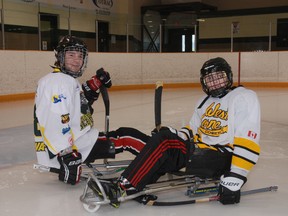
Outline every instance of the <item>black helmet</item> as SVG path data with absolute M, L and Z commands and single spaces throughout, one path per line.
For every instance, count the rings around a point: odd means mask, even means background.
M 87 47 L 85 43 L 80 39 L 73 36 L 67 35 L 68 36 L 64 36 L 59 42 L 58 45 L 55 50 L 55 56 L 57 60 L 55 63 L 55 66 L 60 68 L 62 72 L 71 76 L 75 78 L 82 76 L 83 73 L 87 65 L 88 53 Z M 68 51 L 77 51 L 82 52 L 83 56 L 83 63 L 79 71 L 78 72 L 74 72 L 69 70 L 65 67 L 65 52 Z
M 219 57 L 208 60 L 204 63 L 200 71 L 200 80 L 202 87 L 203 91 L 208 95 L 210 95 L 213 97 L 222 97 L 228 93 L 228 92 L 231 88 L 233 84 L 233 76 L 232 71 L 230 66 L 226 61 L 226 60 L 220 57 Z M 220 87 L 212 88 L 207 86 L 207 81 L 204 79 L 207 78 L 207 75 L 211 75 L 211 83 L 213 83 L 213 81 L 217 81 L 219 84 L 220 78 L 222 82 Z M 211 74 L 213 73 L 214 74 L 219 73 L 218 78 L 216 78 Z M 223 77 L 225 81 L 224 83 L 223 81 Z

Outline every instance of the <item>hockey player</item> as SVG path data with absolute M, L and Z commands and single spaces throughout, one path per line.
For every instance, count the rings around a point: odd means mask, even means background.
M 116 184 L 111 182 L 107 183 L 103 182 L 102 185 L 112 201 L 119 205 L 115 198 L 118 196 L 140 191 L 148 184 L 155 182 L 162 174 L 174 172 L 186 167 L 186 173 L 203 177 L 215 177 L 220 178 L 219 195 L 221 204 L 232 204 L 240 202 L 240 190 L 247 180 L 247 176 L 249 172 L 256 163 L 258 159 L 260 151 L 259 143 L 260 135 L 260 107 L 257 96 L 253 91 L 240 86 L 236 87 L 232 87 L 233 83 L 231 67 L 223 58 L 218 57 L 208 60 L 203 66 L 200 71 L 200 81 L 206 96 L 202 97 L 197 104 L 193 115 L 189 123 L 189 127 L 183 128 L 181 134 L 174 129 L 168 127 L 164 128 L 158 133 L 152 136 L 140 153 L 123 173 Z M 94 182 L 90 182 L 90 187 L 96 191 Z
M 77 79 L 82 75 L 87 65 L 88 51 L 84 42 L 78 38 L 68 35 L 61 39 L 55 51 L 56 60 L 53 72 L 48 74 L 39 80 L 36 92 L 34 111 L 34 131 L 36 152 L 38 163 L 46 166 L 60 169 L 59 176 L 59 180 L 73 185 L 79 182 L 81 171 L 81 162 L 92 162 L 96 159 L 103 158 L 114 158 L 114 154 L 127 150 L 135 154 L 141 150 L 150 137 L 133 128 L 119 128 L 118 130 L 109 132 L 107 136 L 114 141 L 115 149 L 111 143 L 104 134 L 93 128 L 92 107 L 93 102 L 97 100 L 99 95 L 99 89 L 103 84 L 106 88 L 110 88 L 112 84 L 109 73 L 102 68 L 96 71 L 96 75 L 81 85 Z

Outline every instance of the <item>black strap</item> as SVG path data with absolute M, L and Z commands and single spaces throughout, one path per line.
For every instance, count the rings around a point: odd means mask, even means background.
M 205 98 L 198 107 L 197 109 L 201 109 L 202 107 L 209 98 L 211 96 L 209 95 L 206 97 Z

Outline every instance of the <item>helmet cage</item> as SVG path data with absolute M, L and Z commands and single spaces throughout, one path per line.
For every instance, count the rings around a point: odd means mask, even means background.
M 229 81 L 227 75 L 225 71 L 217 71 L 208 74 L 205 76 L 204 76 L 202 81 L 204 86 L 205 86 L 207 92 L 213 97 L 221 97 L 221 96 L 226 94 L 227 92 L 227 88 L 229 85 Z
M 82 46 L 77 46 L 69 46 L 64 48 L 63 51 L 60 51 L 57 56 L 58 62 L 59 60 L 59 65 L 62 72 L 71 76 L 75 78 L 82 76 L 83 73 L 87 66 L 88 53 L 87 48 L 86 48 Z M 78 70 L 80 71 L 72 71 L 66 68 L 65 63 L 65 56 L 67 51 L 74 51 L 81 52 L 82 54 L 83 62 L 81 68 Z
M 209 61 L 205 62 L 200 72 L 200 82 L 202 86 L 203 91 L 208 95 L 210 95 L 213 97 L 222 97 L 226 95 L 229 91 L 231 88 L 233 84 L 233 77 L 230 65 L 223 59 L 221 58 L 214 58 L 216 59 L 207 60 Z
M 88 50 L 86 44 L 80 39 L 73 36 L 67 35 L 61 39 L 58 45 L 55 50 L 55 56 L 57 60 L 55 63 L 55 66 L 60 68 L 62 72 L 71 76 L 75 78 L 82 76 L 83 73 L 87 66 L 88 54 Z M 72 71 L 66 68 L 65 63 L 65 55 L 67 51 L 74 51 L 81 52 L 82 54 L 83 62 L 81 68 L 77 71 Z

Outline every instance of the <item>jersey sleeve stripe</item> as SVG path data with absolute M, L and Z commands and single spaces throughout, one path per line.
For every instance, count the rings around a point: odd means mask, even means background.
M 233 153 L 239 157 L 240 157 L 247 160 L 252 162 L 256 164 L 257 160 L 258 162 L 259 154 L 257 153 L 252 152 L 247 149 L 239 148 L 240 147 L 235 147 L 234 151 Z
M 233 153 L 233 157 L 237 157 L 242 159 L 254 165 L 256 164 L 257 160 L 256 158 L 256 161 L 251 160 L 246 157 Z
M 254 163 L 243 158 L 239 157 L 235 155 L 233 155 L 232 160 L 232 165 L 233 165 L 237 167 L 241 168 L 245 170 L 250 171 L 254 165 Z
M 241 138 L 237 137 L 234 140 L 234 146 L 236 146 L 244 148 L 259 155 L 260 153 L 260 146 L 256 143 L 252 141 L 245 138 Z

